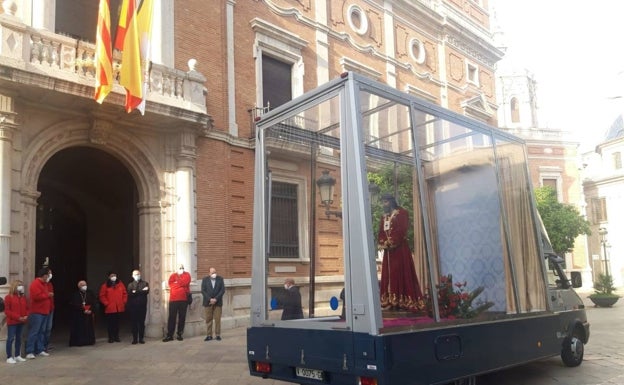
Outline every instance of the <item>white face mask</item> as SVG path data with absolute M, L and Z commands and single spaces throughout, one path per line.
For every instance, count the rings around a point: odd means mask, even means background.
M 52 279 L 53 275 L 51 272 L 48 276 L 47 281 L 48 282 Z
M 289 287 L 287 284 L 284 284 L 284 287 L 287 291 Z
M 18 286 L 17 285 L 17 289 L 18 293 L 24 293 L 24 286 L 20 286 L 22 285 Z
M 87 286 L 85 285 L 86 286 L 81 286 L 80 289 L 82 291 L 86 291 L 87 290 Z
M 179 276 L 180 275 L 184 273 L 184 269 L 179 269 L 178 272 Z
M 138 282 L 141 278 L 141 276 L 139 275 L 133 275 L 134 280 Z
M 218 274 L 214 273 L 209 276 L 213 279 L 216 279 L 217 275 Z
M 110 276 L 110 280 L 113 282 L 115 282 L 117 279 L 117 277 L 115 276 L 111 277 Z

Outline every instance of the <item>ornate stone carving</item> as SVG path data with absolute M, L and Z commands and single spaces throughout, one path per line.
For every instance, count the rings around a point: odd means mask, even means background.
M 92 143 L 102 145 L 106 145 L 110 138 L 113 125 L 112 122 L 104 120 L 99 119 L 95 119 L 89 132 L 89 141 Z

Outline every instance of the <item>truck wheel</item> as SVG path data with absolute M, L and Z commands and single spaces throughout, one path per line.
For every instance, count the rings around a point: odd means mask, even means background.
M 582 336 L 578 329 L 575 329 L 571 336 L 565 338 L 563 343 L 561 355 L 562 360 L 565 365 L 569 367 L 574 367 L 579 366 L 582 362 L 584 354 L 584 344 L 582 340 Z

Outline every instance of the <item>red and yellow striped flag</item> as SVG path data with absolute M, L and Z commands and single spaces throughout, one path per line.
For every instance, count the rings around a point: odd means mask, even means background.
M 120 75 L 120 84 L 126 88 L 126 97 L 125 108 L 128 113 L 134 109 L 141 103 L 143 94 L 142 90 L 143 78 L 141 64 L 138 29 L 137 24 L 137 13 L 136 0 L 123 0 L 115 44 L 115 48 L 122 51 L 122 57 Z
M 100 0 L 99 5 L 97 30 L 96 35 L 95 62 L 95 90 L 94 99 L 101 104 L 112 89 L 113 82 L 112 69 L 112 45 L 110 31 L 110 13 L 109 0 Z

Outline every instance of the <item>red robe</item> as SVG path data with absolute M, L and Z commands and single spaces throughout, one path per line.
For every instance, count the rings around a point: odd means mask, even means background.
M 381 304 L 384 309 L 392 308 L 413 311 L 418 310 L 418 301 L 422 299 L 422 294 L 414 265 L 412 254 L 407 241 L 407 232 L 409 224 L 409 214 L 405 209 L 398 207 L 389 214 L 384 214 L 380 221 L 378 237 L 379 248 L 384 250 L 382 265 L 381 284 L 380 290 L 381 294 Z

